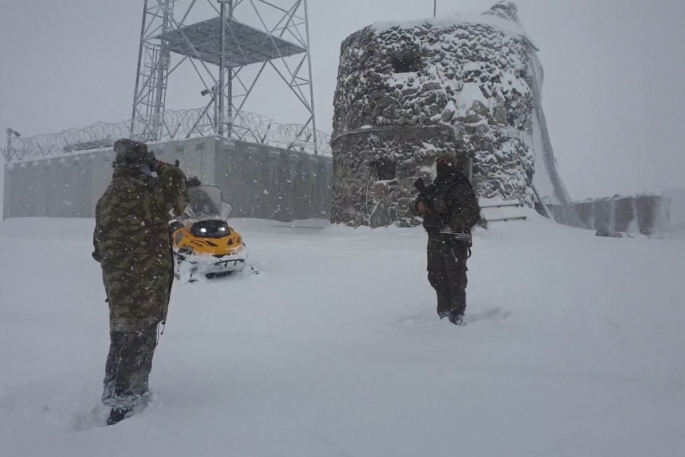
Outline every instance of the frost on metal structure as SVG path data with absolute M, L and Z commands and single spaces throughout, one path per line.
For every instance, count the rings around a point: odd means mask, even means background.
M 131 120 L 112 123 L 99 122 L 84 128 L 75 128 L 52 134 L 42 134 L 29 137 L 18 136 L 12 129 L 7 129 L 7 146 L 0 151 L 7 162 L 30 160 L 88 150 L 111 147 L 116 139 L 129 136 Z M 317 143 L 313 142 L 313 132 L 311 126 L 302 131 L 302 125 L 294 124 L 280 124 L 265 116 L 243 111 L 235 118 L 234 125 L 235 131 L 240 131 L 242 135 L 234 135 L 235 139 L 309 153 L 313 153 L 316 149 L 319 154 L 326 155 L 330 153 L 329 144 L 331 136 L 319 131 L 316 136 Z M 162 136 L 162 140 L 172 140 L 203 136 L 214 135 L 212 124 L 199 121 L 207 116 L 206 111 L 201 108 L 185 110 L 165 110 L 163 124 L 171 127 L 171 135 Z M 310 139 L 304 141 L 303 135 Z
M 557 171 L 541 104 L 542 73 L 535 47 L 520 24 L 516 4 L 501 2 L 482 15 L 463 15 L 409 22 L 374 24 L 351 35 L 342 44 L 335 104 L 333 147 L 335 177 L 332 213 L 332 221 L 352 225 L 414 225 L 419 223 L 413 212 L 414 182 L 417 177 L 428 177 L 435 156 L 445 152 L 457 153 L 466 171 L 472 171 L 474 187 L 480 197 L 522 201 L 531 207 L 536 200 L 534 187 L 544 202 L 568 204 L 569 199 Z
M 131 137 L 147 141 L 174 135 L 175 126 L 167 123 L 165 113 L 166 94 L 169 89 L 169 78 L 178 68 L 187 63 L 193 66 L 204 89 L 201 94 L 209 96 L 209 101 L 188 134 L 211 130 L 217 135 L 251 141 L 255 133 L 244 126 L 243 109 L 264 70 L 270 68 L 283 80 L 284 86 L 305 109 L 306 115 L 295 138 L 304 143 L 311 143 L 315 153 L 318 152 L 309 48 L 307 0 L 145 0 L 140 43 L 138 69 L 130 130 Z M 259 70 L 250 76 L 243 70 L 250 65 L 259 65 Z M 188 24 L 190 17 L 207 17 L 199 22 Z M 250 15 L 252 24 L 241 22 Z

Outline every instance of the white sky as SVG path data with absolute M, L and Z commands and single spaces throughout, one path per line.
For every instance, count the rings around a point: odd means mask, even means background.
M 560 171 L 573 199 L 685 187 L 685 0 L 518 0 L 522 22 L 541 50 L 540 57 L 546 70 L 544 105 Z M 4 129 L 10 126 L 26 136 L 86 126 L 96 121 L 120 121 L 130 117 L 143 0 L 94 1 L 90 0 L 5 0 L 0 13 L 0 131 L 4 145 Z M 315 99 L 319 129 L 330 133 L 340 44 L 346 36 L 367 25 L 379 21 L 413 19 L 432 16 L 433 0 L 309 0 L 314 67 Z M 287 99 L 271 88 L 274 79 L 266 79 L 254 101 L 254 111 L 263 112 L 281 122 L 293 121 Z M 169 108 L 192 108 L 204 105 L 199 86 L 189 74 L 180 74 L 168 95 Z M 439 0 L 439 15 L 463 12 L 482 12 L 497 0 Z

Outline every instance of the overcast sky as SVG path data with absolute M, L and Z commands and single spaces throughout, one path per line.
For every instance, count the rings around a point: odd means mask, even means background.
M 685 0 L 519 0 L 520 16 L 526 30 L 540 48 L 540 57 L 545 67 L 544 106 L 561 175 L 574 199 L 685 187 Z M 94 1 L 90 0 L 3 0 L 0 15 L 0 125 L 4 144 L 4 128 L 11 127 L 25 135 L 55 132 L 100 121 L 120 121 L 130 117 L 143 0 Z M 340 42 L 351 33 L 373 22 L 431 17 L 434 0 L 309 0 L 318 128 L 330 133 Z M 201 87 L 186 73 L 169 89 L 168 108 L 192 108 L 204 105 L 198 93 Z M 269 78 L 254 100 L 255 108 L 281 121 L 290 121 L 287 100 L 272 89 Z M 497 0 L 438 0 L 439 15 L 485 11 Z

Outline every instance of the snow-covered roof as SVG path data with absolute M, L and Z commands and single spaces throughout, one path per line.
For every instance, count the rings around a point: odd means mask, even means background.
M 441 17 L 407 21 L 398 21 L 380 22 L 370 26 L 372 30 L 381 33 L 386 32 L 394 28 L 407 29 L 426 27 L 447 29 L 455 26 L 464 25 L 482 25 L 489 26 L 496 29 L 501 32 L 523 38 L 528 41 L 533 48 L 538 49 L 528 35 L 522 25 L 518 23 L 498 15 L 493 15 L 489 11 L 483 14 L 465 14 L 453 15 Z

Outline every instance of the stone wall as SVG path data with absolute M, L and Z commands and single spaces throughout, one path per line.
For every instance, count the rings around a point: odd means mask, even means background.
M 333 221 L 345 223 L 352 226 L 369 225 L 373 227 L 386 226 L 396 222 L 402 226 L 412 226 L 421 223 L 413 211 L 413 203 L 417 193 L 414 184 L 417 175 L 428 176 L 437 151 L 455 151 L 455 142 L 452 130 L 443 126 L 438 126 L 431 128 L 413 126 L 366 132 L 349 133 L 337 139 L 335 145 L 338 150 L 334 150 L 334 175 L 336 179 L 334 184 L 331 217 Z M 376 151 L 374 155 L 362 154 L 358 151 Z
M 457 152 L 465 164 L 471 159 L 477 193 L 484 198 L 519 199 L 532 205 L 531 185 L 534 166 L 531 135 L 534 104 L 529 63 L 534 49 L 518 21 L 515 4 L 501 3 L 482 16 L 460 16 L 409 23 L 379 24 L 367 27 L 348 37 L 342 44 L 335 104 L 333 146 L 335 178 L 331 214 L 333 222 L 351 225 L 412 225 L 418 223 L 411 213 L 409 205 L 416 193 L 410 186 L 417 177 L 427 177 L 434 157 L 444 152 Z

